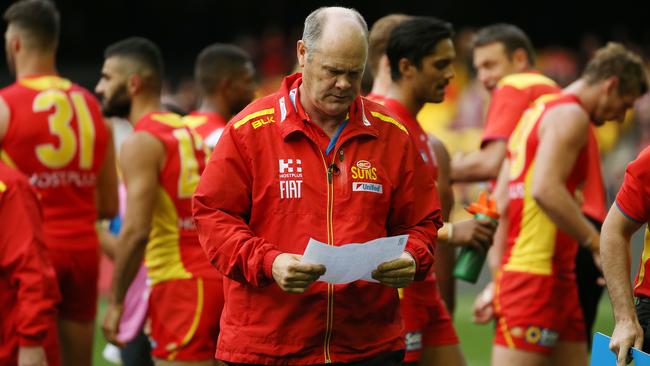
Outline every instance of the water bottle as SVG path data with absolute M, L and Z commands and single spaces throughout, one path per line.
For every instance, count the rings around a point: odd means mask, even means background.
M 463 247 L 455 264 L 453 272 L 454 277 L 470 283 L 476 283 L 485 261 L 486 255 L 471 247 Z M 478 201 L 470 204 L 466 209 L 469 212 L 474 215 L 474 219 L 489 220 L 496 224 L 498 221 L 499 216 L 496 210 L 496 205 L 494 199 L 490 198 L 487 192 L 482 192 L 479 196 Z

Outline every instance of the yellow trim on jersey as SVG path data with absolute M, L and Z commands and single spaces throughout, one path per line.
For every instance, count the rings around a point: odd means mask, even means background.
M 157 114 L 152 114 L 150 118 L 155 121 L 162 123 L 174 128 L 180 128 L 186 126 L 181 116 L 174 113 L 155 113 Z
M 644 243 L 642 255 L 641 264 L 639 271 L 637 283 L 635 289 L 639 287 L 643 282 L 645 278 L 646 264 L 650 257 L 650 230 L 647 226 L 644 237 Z
M 394 125 L 407 134 L 409 134 L 408 130 L 399 122 L 393 118 L 391 117 L 375 111 L 370 112 L 372 116 L 377 118 L 380 120 Z
M 268 108 L 250 114 L 246 116 L 240 120 L 234 123 L 234 128 L 237 129 L 245 124 L 251 120 L 265 115 L 272 114 L 274 113 L 274 108 Z
M 17 169 L 17 165 L 15 163 L 5 150 L 0 150 L 0 160 L 12 168 Z
M 516 271 L 544 275 L 548 275 L 552 274 L 552 261 L 555 249 L 557 235 L 557 227 L 538 205 L 531 194 L 535 163 L 533 160 L 526 174 L 524 188 L 523 210 L 520 225 L 519 233 L 516 239 L 509 258 L 504 267 L 505 271 Z
M 191 341 L 195 334 L 198 328 L 203 310 L 204 302 L 204 290 L 203 279 L 199 277 L 197 280 L 197 299 L 196 308 L 192 322 L 188 331 L 183 338 L 181 342 L 177 347 L 180 348 L 186 345 Z M 168 358 L 170 360 L 174 360 L 178 353 L 178 349 L 177 351 L 172 352 Z
M 0 182 L 0 193 L 4 192 L 5 190 L 6 192 L 7 187 L 5 183 L 1 181 Z
M 187 271 L 184 266 L 181 258 L 180 245 L 180 238 L 178 226 L 178 216 L 173 201 L 162 187 L 158 187 L 158 191 L 156 203 L 153 213 L 152 223 L 152 227 L 146 249 L 145 256 L 145 264 L 149 278 L 151 279 L 153 285 L 164 281 L 178 279 L 187 279 L 192 278 L 192 274 Z
M 183 117 L 182 118 L 186 125 L 191 128 L 194 129 L 206 123 L 208 119 L 206 116 L 200 115 L 188 115 Z
M 29 78 L 25 78 L 18 81 L 18 83 L 25 87 L 38 91 L 50 90 L 51 89 L 67 90 L 71 88 L 72 84 L 69 80 L 56 76 L 40 76 L 42 77 Z
M 497 87 L 510 86 L 518 89 L 522 89 L 536 85 L 541 85 L 556 86 L 557 84 L 551 79 L 541 74 L 533 73 L 516 73 L 504 77 L 498 82 Z

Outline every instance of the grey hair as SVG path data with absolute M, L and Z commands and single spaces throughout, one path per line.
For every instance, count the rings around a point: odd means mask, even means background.
M 314 46 L 319 41 L 322 35 L 322 31 L 326 23 L 325 11 L 329 9 L 340 9 L 349 13 L 355 17 L 362 29 L 365 37 L 367 39 L 369 34 L 367 23 L 361 14 L 356 10 L 352 8 L 334 7 L 320 7 L 309 14 L 305 20 L 302 40 L 307 48 L 308 49 L 316 47 Z

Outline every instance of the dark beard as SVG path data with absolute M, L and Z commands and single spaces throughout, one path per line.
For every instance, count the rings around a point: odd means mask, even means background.
M 125 83 L 119 87 L 115 92 L 109 99 L 105 99 L 102 106 L 102 111 L 105 117 L 115 117 L 126 118 L 129 116 L 131 108 L 131 100 L 128 95 Z

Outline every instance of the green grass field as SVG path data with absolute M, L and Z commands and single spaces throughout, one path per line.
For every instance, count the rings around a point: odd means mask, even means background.
M 456 328 L 461 340 L 461 346 L 470 366 L 485 366 L 489 365 L 491 344 L 493 333 L 493 329 L 492 325 L 479 326 L 472 323 L 472 306 L 475 293 L 471 290 L 460 295 L 458 299 L 458 307 L 454 316 Z M 613 321 L 609 299 L 606 294 L 602 297 L 594 330 L 607 334 L 611 334 L 613 327 Z M 104 348 L 105 342 L 98 325 L 96 330 L 94 360 L 93 365 L 98 366 L 110 366 L 111 364 L 102 359 L 101 352 Z M 102 302 L 100 309 L 97 323 L 99 324 L 102 318 L 104 309 L 104 303 Z

